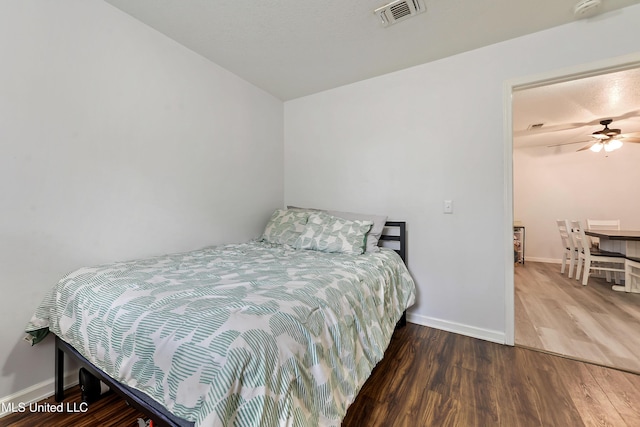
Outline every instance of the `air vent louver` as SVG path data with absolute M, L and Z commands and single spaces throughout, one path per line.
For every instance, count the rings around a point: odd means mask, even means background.
M 406 2 L 402 2 L 391 7 L 390 10 L 394 19 L 397 20 L 401 19 L 401 18 L 406 16 L 411 15 L 411 11 L 408 6 Z
M 381 24 L 385 27 L 423 12 L 426 10 L 423 0 L 396 0 L 386 5 L 376 9 L 374 12 L 380 19 Z

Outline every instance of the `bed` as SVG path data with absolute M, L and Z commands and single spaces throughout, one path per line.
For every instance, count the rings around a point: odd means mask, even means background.
M 378 236 L 373 236 L 374 221 L 341 218 L 322 212 L 287 209 L 274 212 L 261 239 L 132 261 L 80 269 L 66 276 L 50 291 L 36 311 L 26 329 L 35 344 L 51 331 L 55 336 L 55 400 L 64 399 L 63 369 L 65 355 L 77 362 L 154 421 L 155 426 L 304 426 L 315 425 L 338 426 L 375 365 L 381 360 L 396 326 L 406 321 L 406 310 L 415 300 L 415 285 L 404 263 L 406 246 L 404 222 L 384 222 Z M 377 248 L 392 240 L 400 247 Z

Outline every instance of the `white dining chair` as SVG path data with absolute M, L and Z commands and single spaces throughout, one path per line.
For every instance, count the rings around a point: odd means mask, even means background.
M 620 219 L 586 219 L 587 230 L 620 230 Z M 596 237 L 589 237 L 593 247 L 598 247 L 599 239 Z
M 620 219 L 610 220 L 587 219 L 586 221 L 588 229 L 603 230 L 620 230 Z
M 624 290 L 627 292 L 637 291 L 640 290 L 640 259 L 625 259 L 625 283 Z
M 573 271 L 578 258 L 577 250 L 573 238 L 568 220 L 561 220 L 556 220 L 562 243 L 563 251 L 563 257 L 562 261 L 561 274 L 565 273 L 566 264 L 569 260 L 569 266 L 568 277 L 572 278 Z
M 580 280 L 581 272 L 584 264 L 584 270 L 582 274 L 582 284 L 587 286 L 589 276 L 593 270 L 600 270 L 606 273 L 607 282 L 611 281 L 610 272 L 625 273 L 625 258 L 623 254 L 619 253 L 598 251 L 592 248 L 588 239 L 584 232 L 584 229 L 580 221 L 571 221 L 570 225 L 574 241 L 578 254 L 578 258 L 576 270 L 576 280 Z
M 588 230 L 620 230 L 620 219 L 587 219 L 586 222 Z M 589 236 L 591 247 L 598 249 L 600 248 L 600 242 L 599 238 L 595 237 Z M 616 283 L 619 283 L 620 275 L 616 275 Z

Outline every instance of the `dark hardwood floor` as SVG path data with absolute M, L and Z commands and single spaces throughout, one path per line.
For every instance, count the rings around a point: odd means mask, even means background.
M 522 348 L 505 346 L 413 324 L 409 324 L 395 333 L 385 358 L 376 368 L 347 413 L 342 427 L 383 426 L 570 426 L 640 426 L 640 376 Z M 14 413 L 0 420 L 0 425 L 8 427 L 47 426 L 51 427 L 84 426 L 137 426 L 136 420 L 140 415 L 113 394 L 93 404 L 86 414 L 63 414 Z M 68 394 L 67 402 L 81 402 L 77 387 Z
M 523 348 L 506 346 L 411 324 L 405 328 L 397 331 L 384 360 L 380 363 L 348 412 L 342 426 L 592 426 L 640 426 L 640 376 Z

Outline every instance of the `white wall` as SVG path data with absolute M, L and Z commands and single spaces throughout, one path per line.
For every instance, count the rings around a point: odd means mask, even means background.
M 551 152 L 545 147 L 520 149 L 514 150 L 514 217 L 522 221 L 526 227 L 525 251 L 527 259 L 531 260 L 560 262 L 562 258 L 562 247 L 556 224 L 556 219 L 584 220 L 588 218 L 599 219 L 620 219 L 622 229 L 640 229 L 640 202 L 638 184 L 640 180 L 640 144 L 628 144 L 606 156 L 604 152 L 596 153 L 589 151 L 575 152 L 576 146 L 570 146 Z
M 505 182 L 503 86 L 506 81 L 636 52 L 640 38 L 640 4 L 586 21 L 577 22 L 430 63 L 291 101 L 285 103 L 285 203 L 291 204 L 388 214 L 391 218 L 408 222 L 409 245 L 408 264 L 419 288 L 417 303 L 408 315 L 412 321 L 498 341 L 505 341 L 505 295 L 506 291 L 505 226 L 511 219 L 504 215 Z M 443 215 L 443 199 L 454 200 L 454 214 Z
M 0 2 L 0 287 L 0 398 L 53 378 L 53 349 L 51 340 L 33 348 L 21 340 L 25 326 L 44 294 L 63 274 L 85 265 L 197 248 L 229 241 L 244 241 L 260 234 L 272 210 L 283 205 L 283 106 L 282 102 L 143 25 L 100 0 L 25 0 Z

